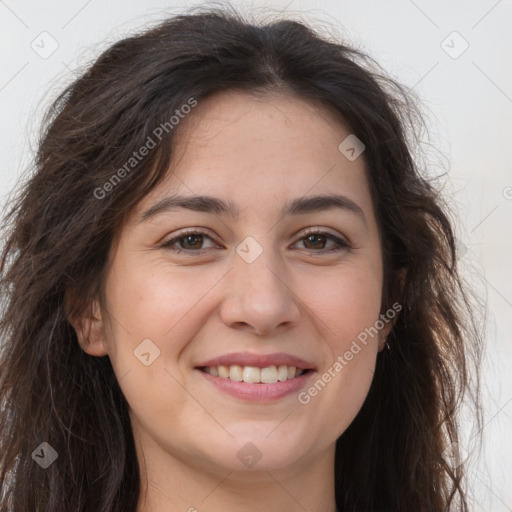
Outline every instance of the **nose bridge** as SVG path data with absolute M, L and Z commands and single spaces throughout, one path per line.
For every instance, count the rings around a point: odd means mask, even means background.
M 283 288 L 286 289 L 281 279 L 284 279 L 284 274 L 279 256 L 274 249 L 271 236 L 266 235 L 257 237 L 249 236 L 240 243 L 236 249 L 237 255 L 234 265 L 234 278 L 240 282 L 247 293 L 269 295 L 268 299 L 271 301 L 278 298 L 282 299 L 286 294 Z
M 285 283 L 286 275 L 280 257 L 275 250 L 270 236 L 253 237 L 249 236 L 237 246 L 233 269 L 228 275 L 230 280 L 229 291 L 223 309 L 224 322 L 228 324 L 241 323 L 250 325 L 254 330 L 261 332 L 268 332 L 283 323 L 294 322 L 298 320 L 298 309 L 290 289 Z

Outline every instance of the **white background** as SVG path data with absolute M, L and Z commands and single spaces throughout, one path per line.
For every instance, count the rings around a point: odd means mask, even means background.
M 469 470 L 474 496 L 472 510 L 486 512 L 512 512 L 512 371 L 511 334 L 512 328 L 512 288 L 511 253 L 512 185 L 512 2 L 505 0 L 478 1 L 374 0 L 339 1 L 288 0 L 269 2 L 232 2 L 235 6 L 262 13 L 281 11 L 298 18 L 332 26 L 348 41 L 369 52 L 395 78 L 414 89 L 420 96 L 430 120 L 431 143 L 445 158 L 435 162 L 434 172 L 448 171 L 446 191 L 461 220 L 457 228 L 458 238 L 467 277 L 478 286 L 488 309 L 486 336 L 487 349 L 483 376 L 484 407 L 483 452 Z M 117 0 L 27 1 L 0 0 L 1 67 L 0 96 L 2 118 L 0 144 L 1 151 L 0 192 L 4 205 L 7 192 L 18 182 L 31 157 L 38 125 L 44 108 L 73 77 L 73 69 L 88 64 L 107 46 L 135 29 L 196 4 L 191 2 Z M 48 58 L 42 58 L 30 45 L 37 47 L 40 53 L 51 50 L 51 43 L 59 46 Z M 458 58 L 452 58 L 465 47 L 465 40 L 469 46 Z

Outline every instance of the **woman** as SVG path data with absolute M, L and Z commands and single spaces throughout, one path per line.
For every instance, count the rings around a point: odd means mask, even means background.
M 437 189 L 419 172 L 412 156 L 421 119 L 408 92 L 376 69 L 369 58 L 346 45 L 324 39 L 302 23 L 286 20 L 255 26 L 233 11 L 214 9 L 170 18 L 157 27 L 114 44 L 59 97 L 48 112 L 33 174 L 10 210 L 1 267 L 4 302 L 0 385 L 1 511 L 123 511 L 206 510 L 425 511 L 468 510 L 464 474 L 458 448 L 457 413 L 470 382 L 476 382 L 480 347 L 470 305 L 458 274 L 452 225 Z

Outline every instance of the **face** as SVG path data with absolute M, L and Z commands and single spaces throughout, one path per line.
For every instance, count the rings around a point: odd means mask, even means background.
M 271 470 L 310 464 L 321 454 L 334 449 L 334 443 L 352 421 L 364 402 L 372 379 L 378 350 L 382 348 L 388 325 L 363 337 L 379 321 L 383 275 L 380 239 L 365 172 L 364 155 L 351 161 L 337 147 L 351 133 L 325 110 L 289 96 L 260 97 L 228 91 L 202 101 L 181 123 L 174 164 L 167 178 L 131 212 L 111 252 L 105 284 L 105 310 L 95 306 L 90 322 L 91 336 L 83 348 L 92 355 L 108 354 L 129 406 L 136 442 L 198 467 L 229 470 L 246 470 L 256 459 L 258 469 Z M 195 196 L 210 196 L 215 201 L 190 201 Z M 181 206 L 166 199 L 184 196 Z

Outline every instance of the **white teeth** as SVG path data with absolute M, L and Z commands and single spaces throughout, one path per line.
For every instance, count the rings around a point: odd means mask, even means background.
M 288 377 L 288 367 L 285 365 L 280 365 L 278 369 L 278 380 L 281 381 L 286 381 Z
M 261 371 L 258 367 L 254 367 L 246 366 L 243 369 L 243 381 L 249 383 L 256 383 L 260 382 L 261 378 Z
M 242 381 L 243 379 L 243 369 L 241 366 L 237 365 L 231 365 L 230 368 L 230 374 L 229 376 L 231 380 L 238 381 Z
M 298 369 L 294 366 L 281 365 L 277 367 L 274 365 L 263 368 L 252 366 L 231 365 L 231 366 L 220 365 L 213 367 L 204 367 L 206 373 L 226 379 L 229 378 L 233 381 L 251 383 L 259 383 L 270 384 L 284 381 L 298 377 L 303 374 L 306 370 Z
M 221 365 L 217 367 L 218 371 L 218 376 L 222 378 L 229 378 L 230 376 L 230 368 L 227 366 Z
M 276 367 L 277 366 L 272 366 L 261 369 L 261 382 L 264 383 L 276 383 L 278 380 L 278 371 Z

